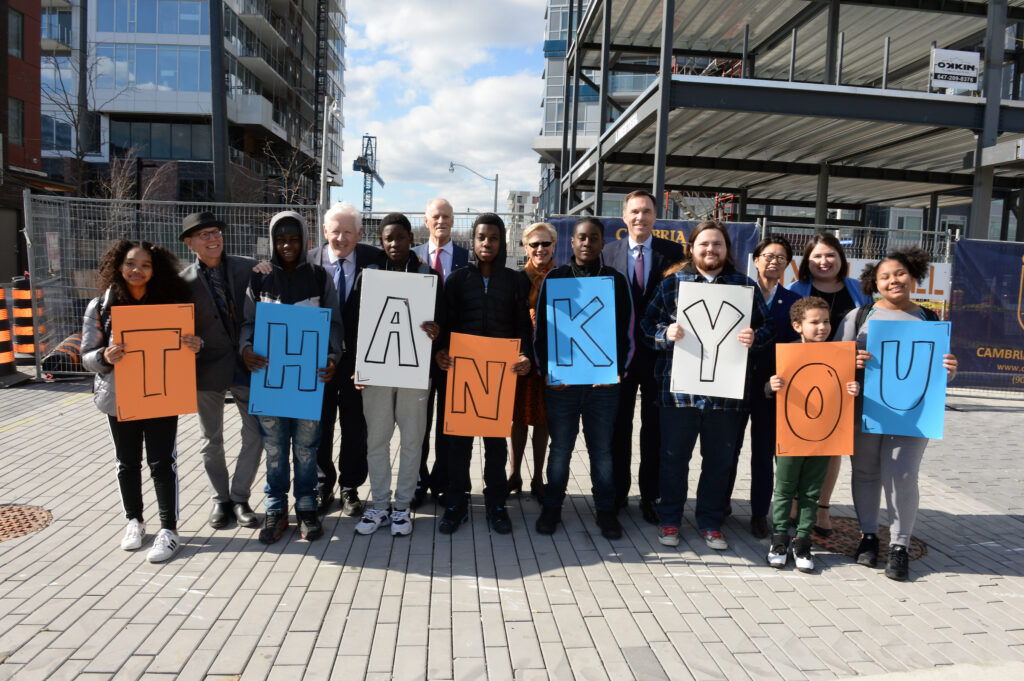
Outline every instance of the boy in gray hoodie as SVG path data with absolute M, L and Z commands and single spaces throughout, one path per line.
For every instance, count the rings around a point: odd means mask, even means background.
M 343 349 L 342 320 L 332 312 L 338 308 L 337 293 L 332 280 L 321 266 L 307 263 L 305 258 L 306 232 L 304 218 L 294 211 L 282 211 L 272 217 L 269 229 L 273 252 L 271 259 L 272 271 L 268 274 L 253 273 L 247 290 L 239 344 L 244 362 L 251 372 L 261 372 L 267 367 L 267 359 L 254 352 L 252 347 L 257 302 L 287 304 L 332 309 L 327 364 L 317 372 L 321 382 L 330 382 Z M 302 537 L 311 541 L 324 534 L 317 512 L 317 475 L 316 454 L 321 434 L 321 421 L 260 415 L 259 420 L 266 453 L 267 476 L 264 525 L 258 537 L 262 543 L 271 544 L 280 539 L 288 523 L 287 496 L 290 481 L 289 449 L 294 463 L 294 490 L 296 515 Z

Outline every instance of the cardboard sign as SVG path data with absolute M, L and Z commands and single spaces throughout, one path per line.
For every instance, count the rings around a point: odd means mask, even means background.
M 867 348 L 873 358 L 865 366 L 862 432 L 942 439 L 943 433 L 947 371 L 942 365 L 943 355 L 949 353 L 950 327 L 949 322 L 893 321 L 868 319 Z
M 684 337 L 676 342 L 673 352 L 670 392 L 738 399 L 743 399 L 748 351 L 737 339 L 739 332 L 750 326 L 754 287 L 690 282 L 681 282 L 678 287 L 677 322 L 684 330 Z
M 519 360 L 521 342 L 517 339 L 489 338 L 452 332 L 448 351 L 453 364 L 448 373 L 444 425 L 444 434 L 451 435 L 493 437 L 510 437 L 517 376 L 511 370 Z
M 162 305 L 117 306 L 111 308 L 111 330 L 113 343 L 125 345 L 123 359 L 115 364 L 114 375 L 118 421 L 128 421 L 192 413 L 197 411 L 195 354 L 182 344 L 182 335 L 194 335 L 194 306 L 190 304 L 168 304 Z
M 776 453 L 780 456 L 819 456 L 852 455 L 854 430 L 854 397 L 847 392 L 846 384 L 855 380 L 855 363 L 856 343 L 849 342 L 779 344 L 776 348 L 776 374 L 785 379 L 786 386 L 776 394 L 777 417 L 776 436 Z
M 249 412 L 257 416 L 273 416 L 313 420 L 320 420 L 324 384 L 318 379 L 317 368 L 325 367 L 328 353 L 331 310 L 325 308 L 259 302 L 256 307 L 253 350 L 268 359 L 268 366 L 262 371 L 251 374 Z
M 547 295 L 547 322 L 548 380 L 551 385 L 580 385 L 615 384 L 618 379 L 615 294 L 613 277 L 587 277 L 582 278 L 546 279 Z
M 432 341 L 420 327 L 422 323 L 434 320 L 436 295 L 437 276 L 423 274 L 364 269 L 362 273 L 359 320 L 356 353 L 355 384 L 424 389 L 428 389 Z

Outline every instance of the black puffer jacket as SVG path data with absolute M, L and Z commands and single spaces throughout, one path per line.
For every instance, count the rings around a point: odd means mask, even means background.
M 529 281 L 522 273 L 511 270 L 503 266 L 495 266 L 485 289 L 482 273 L 474 263 L 453 272 L 445 285 L 446 322 L 442 347 L 447 347 L 449 334 L 453 332 L 497 338 L 517 338 L 521 340 L 520 352 L 530 356 L 533 328 L 529 312 Z

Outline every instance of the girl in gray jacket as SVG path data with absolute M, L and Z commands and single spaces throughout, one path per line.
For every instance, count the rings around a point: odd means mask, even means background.
M 85 313 L 82 344 L 82 362 L 87 369 L 95 373 L 94 400 L 98 408 L 107 415 L 117 461 L 117 478 L 122 505 L 129 524 L 120 545 L 127 551 L 141 548 L 145 536 L 141 476 L 143 441 L 157 498 L 161 528 L 147 557 L 150 562 L 161 562 L 173 556 L 180 546 L 176 530 L 178 510 L 176 452 L 177 416 L 125 421 L 117 420 L 114 375 L 114 367 L 125 355 L 125 344 L 112 343 L 110 308 L 120 305 L 182 303 L 192 301 L 188 287 L 178 274 L 178 264 L 174 255 L 164 248 L 145 242 L 121 240 L 114 244 L 101 258 L 99 273 L 99 288 L 101 295 L 90 302 Z M 198 352 L 202 344 L 201 339 L 193 335 L 182 335 L 182 344 L 193 352 Z

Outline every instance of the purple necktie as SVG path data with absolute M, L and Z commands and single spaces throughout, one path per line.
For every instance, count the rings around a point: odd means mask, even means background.
M 644 264 L 643 245 L 638 245 L 638 253 L 635 259 L 634 268 L 634 275 L 637 288 L 641 291 L 643 291 L 645 286 L 644 277 Z

